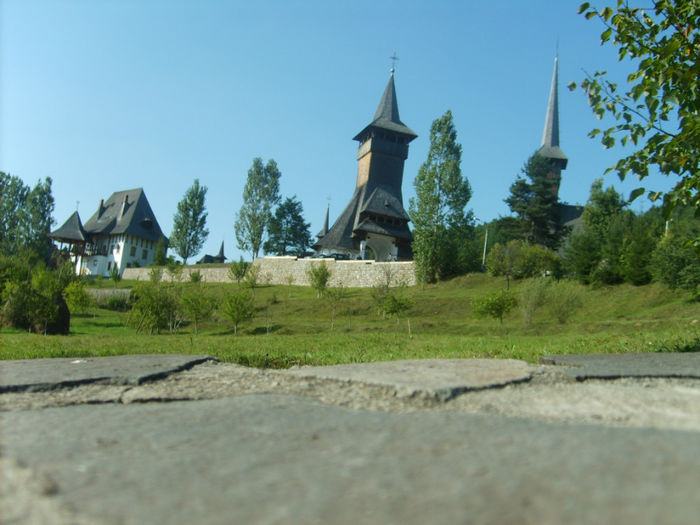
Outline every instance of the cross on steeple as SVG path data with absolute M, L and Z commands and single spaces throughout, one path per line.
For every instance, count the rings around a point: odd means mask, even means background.
M 392 60 L 392 66 L 390 70 L 390 73 L 393 75 L 395 71 L 395 64 L 398 59 L 399 61 L 399 57 L 397 55 L 396 51 L 394 51 L 393 55 L 388 59 Z

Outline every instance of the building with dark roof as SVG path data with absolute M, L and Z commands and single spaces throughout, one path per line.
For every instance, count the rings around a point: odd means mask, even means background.
M 342 254 L 356 259 L 373 258 L 377 260 L 408 260 L 412 258 L 411 246 L 412 236 L 408 226 L 410 218 L 403 206 L 402 189 L 404 162 L 408 155 L 408 144 L 418 136 L 400 120 L 392 67 L 391 75 L 373 120 L 353 138 L 359 142 L 358 155 L 358 171 L 355 191 L 350 201 L 330 229 L 325 222 L 314 248 L 320 254 Z
M 167 246 L 167 239 L 163 234 L 142 188 L 138 188 L 114 193 L 105 201 L 101 199 L 97 210 L 83 226 L 78 213 L 74 212 L 64 224 L 50 234 L 51 238 L 63 245 L 68 245 L 72 260 L 76 266 L 76 273 L 83 275 L 99 275 L 108 276 L 115 266 L 121 274 L 125 268 L 145 266 L 153 262 L 156 243 L 162 238 Z
M 195 263 L 197 264 L 206 264 L 223 263 L 227 260 L 224 254 L 224 242 L 222 241 L 218 254 L 214 256 L 208 254 L 203 256 L 200 260 Z

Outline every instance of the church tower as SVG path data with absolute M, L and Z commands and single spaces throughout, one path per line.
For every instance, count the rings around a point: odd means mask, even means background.
M 378 261 L 399 260 L 410 260 L 412 256 L 411 247 L 412 236 L 408 227 L 409 217 L 403 206 L 402 187 L 404 163 L 408 155 L 408 144 L 418 136 L 400 120 L 394 81 L 394 68 L 372 121 L 353 138 L 359 142 L 358 155 L 358 170 L 355 190 L 352 198 L 332 227 L 321 236 L 314 248 L 321 253 L 342 253 L 354 259 L 373 258 Z
M 553 192 L 558 195 L 561 179 L 561 171 L 566 169 L 568 161 L 566 156 L 559 146 L 559 127 L 558 104 L 558 55 L 554 62 L 554 69 L 552 79 L 543 135 L 542 144 L 538 152 L 542 156 L 550 160 L 551 170 L 548 176 L 553 180 Z

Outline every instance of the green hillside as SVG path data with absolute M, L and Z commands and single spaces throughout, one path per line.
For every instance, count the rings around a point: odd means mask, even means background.
M 128 314 L 94 306 L 87 314 L 72 316 L 71 336 L 41 336 L 5 328 L 0 334 L 0 354 L 3 359 L 51 357 L 78 357 L 141 353 L 192 353 L 213 355 L 221 360 L 253 366 L 282 367 L 297 365 L 321 365 L 403 359 L 440 358 L 515 358 L 535 362 L 545 354 L 692 351 L 700 351 L 700 303 L 692 301 L 685 295 L 657 284 L 635 287 L 629 285 L 595 288 L 576 285 L 581 305 L 564 325 L 557 321 L 550 302 L 536 311 L 529 326 L 525 324 L 523 310 L 518 308 L 506 314 L 502 324 L 491 318 L 479 318 L 474 311 L 475 302 L 492 292 L 505 287 L 505 280 L 481 274 L 472 274 L 434 285 L 400 289 L 395 293 L 413 304 L 398 318 L 381 315 L 371 289 L 345 289 L 345 296 L 336 302 L 336 316 L 331 301 L 304 287 L 264 286 L 255 290 L 255 318 L 242 326 L 234 336 L 232 324 L 219 314 L 199 327 L 199 335 L 194 334 L 193 326 L 185 321 L 175 334 L 148 335 L 126 326 Z M 222 297 L 238 288 L 236 284 L 202 284 L 204 292 Z M 514 281 L 510 291 L 523 302 L 527 282 Z

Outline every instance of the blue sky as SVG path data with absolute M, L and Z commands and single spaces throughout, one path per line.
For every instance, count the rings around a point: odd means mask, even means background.
M 586 133 L 601 124 L 593 117 L 582 91 L 568 92 L 568 81 L 581 81 L 585 70 L 605 69 L 622 83 L 633 65 L 617 63 L 614 49 L 599 46 L 600 25 L 577 14 L 578 1 L 546 0 L 476 1 L 303 0 L 256 1 L 106 0 L 0 0 L 0 169 L 22 178 L 29 185 L 50 175 L 56 204 L 54 218 L 59 226 L 77 207 L 84 222 L 112 192 L 142 186 L 165 233 L 170 234 L 176 205 L 196 177 L 209 188 L 207 198 L 209 237 L 201 253 L 216 253 L 222 240 L 229 258 L 239 258 L 232 226 L 253 157 L 274 158 L 281 169 L 281 196 L 298 196 L 314 234 L 320 229 L 329 197 L 332 222 L 348 202 L 355 186 L 357 144 L 351 138 L 371 121 L 388 79 L 392 52 L 398 53 L 395 79 L 401 119 L 420 136 L 411 145 L 404 173 L 404 205 L 413 194 L 413 181 L 428 152 L 430 123 L 450 108 L 463 149 L 462 169 L 473 188 L 470 206 L 477 218 L 487 221 L 510 212 L 503 201 L 527 157 L 540 145 L 555 53 L 558 40 L 561 147 L 570 159 L 563 176 L 560 198 L 571 203 L 585 203 L 591 183 L 622 154 L 620 149 L 606 150 Z M 622 183 L 611 173 L 604 181 L 626 194 L 640 184 L 635 179 Z M 646 186 L 666 190 L 675 180 L 656 174 L 645 181 Z M 649 202 L 639 198 L 631 207 L 636 211 L 650 208 Z

